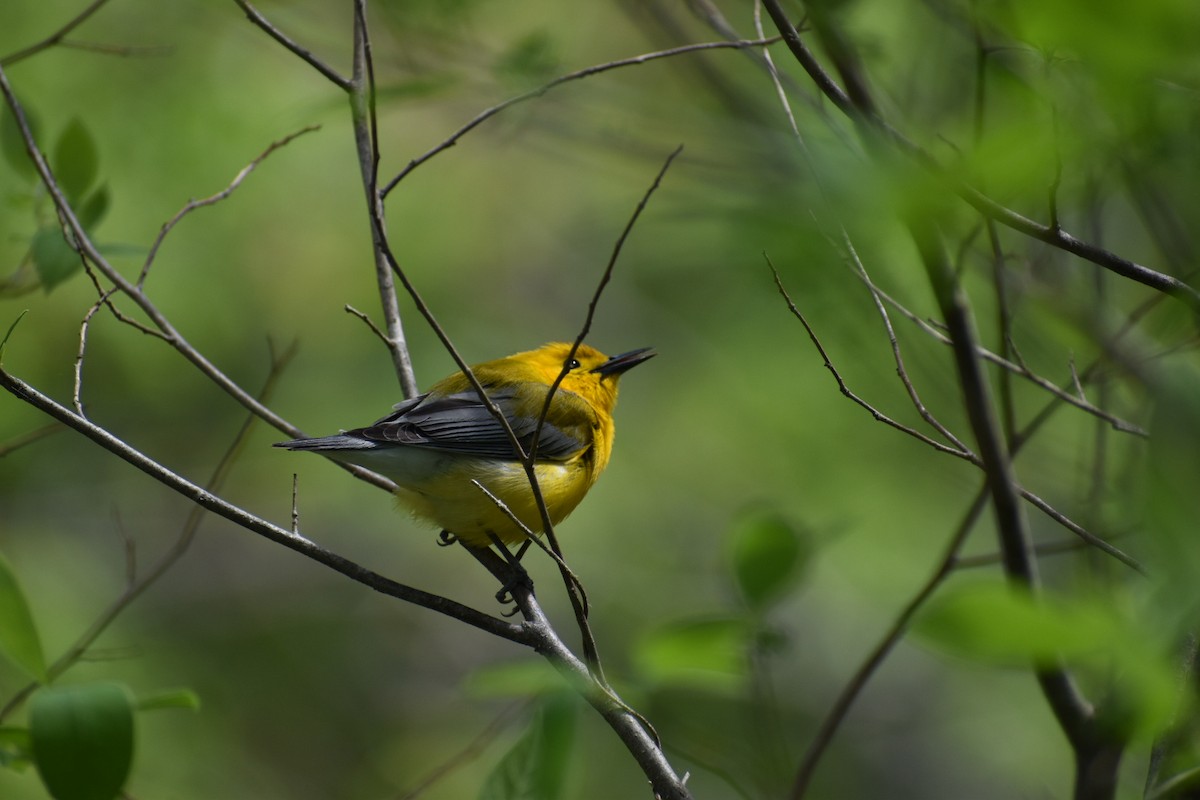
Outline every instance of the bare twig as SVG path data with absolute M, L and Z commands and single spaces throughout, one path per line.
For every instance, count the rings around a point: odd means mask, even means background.
M 980 468 L 986 468 L 983 459 L 976 453 L 968 449 L 960 450 L 937 441 L 915 429 L 893 419 L 876 408 L 851 390 L 833 364 L 815 332 L 783 288 L 780 277 L 768 258 L 776 283 L 791 312 L 801 322 L 828 369 L 834 377 L 842 394 L 870 413 L 875 419 L 915 438 L 941 452 L 961 458 Z M 1094 534 L 1027 489 L 1018 486 L 1017 490 L 1020 496 L 1087 543 L 1140 573 L 1146 574 L 1145 568 L 1135 559 L 1103 538 Z M 898 369 L 902 382 L 908 378 L 901 365 Z M 864 271 L 859 276 L 869 283 L 869 277 Z M 893 338 L 893 347 L 899 348 Z M 920 403 L 919 397 L 913 402 Z
M 79 343 L 76 356 L 74 370 L 73 404 L 76 411 L 80 416 L 86 416 L 81 399 L 83 366 L 91 321 L 96 313 L 106 304 L 111 296 L 117 290 L 111 289 L 102 293 L 100 298 L 89 308 L 81 322 L 79 336 Z
M 278 42 L 285 48 L 300 58 L 341 89 L 347 92 L 352 91 L 351 81 L 342 76 L 308 50 L 297 43 L 272 24 L 264 17 L 246 0 L 233 0 L 243 11 L 249 20 Z
M 1122 276 L 1179 299 L 1195 311 L 1200 311 L 1200 291 L 1178 279 L 1127 259 L 1096 245 L 1079 239 L 1062 229 L 1040 224 L 1000 204 L 950 173 L 928 152 L 911 141 L 877 114 L 872 105 L 861 105 L 853 94 L 868 96 L 860 85 L 854 86 L 855 92 L 848 92 L 827 72 L 804 42 L 777 0 L 761 0 L 783 36 L 786 45 L 820 90 L 870 138 L 888 141 L 940 180 L 952 191 L 986 217 L 1035 239 L 1078 256 Z
M 66 36 L 89 18 L 108 2 L 108 0 L 94 0 L 74 17 L 49 36 L 36 43 L 8 55 L 0 58 L 0 67 L 8 67 L 36 54 L 61 43 Z
M 382 188 L 381 197 L 385 198 L 396 186 L 414 170 L 440 153 L 456 145 L 461 138 L 476 127 L 497 114 L 514 105 L 541 96 L 560 85 L 614 69 L 642 64 L 655 60 L 704 50 L 723 49 L 742 49 L 752 47 L 764 47 L 779 41 L 779 36 L 765 39 L 711 42 L 687 45 L 595 65 L 563 75 L 539 87 L 508 99 L 481 112 L 436 146 L 422 155 L 413 159 L 393 178 Z
M 1009 360 L 981 346 L 976 350 L 979 357 L 1033 383 L 1058 399 L 1106 422 L 1116 430 L 1144 438 L 1148 435 L 1145 430 L 1094 405 L 1082 397 L 1033 372 L 1021 361 L 1019 353 L 1014 352 L 1014 360 Z M 873 283 L 867 283 L 872 291 L 926 333 L 943 344 L 951 345 L 951 339 L 942 331 L 910 310 L 889 294 Z
M 300 523 L 299 521 L 300 517 L 298 505 L 298 475 L 294 473 L 292 482 L 291 505 L 291 532 L 296 535 L 299 535 Z
M 415 800 L 444 778 L 479 757 L 488 746 L 506 729 L 510 726 L 519 713 L 524 712 L 533 702 L 532 698 L 510 704 L 501 710 L 464 748 L 436 766 L 410 789 L 397 796 L 397 800 Z
M 390 344 L 387 336 L 374 322 L 368 315 L 349 304 L 346 304 L 343 309 L 348 313 L 360 319 L 385 345 Z
M 898 375 L 914 407 L 927 424 L 940 434 L 956 449 L 961 452 L 969 452 L 969 448 L 953 433 L 929 412 L 919 395 L 907 372 L 897 337 L 893 328 L 890 317 L 869 276 L 847 232 L 843 228 L 842 233 L 843 245 L 854 270 L 869 288 L 873 303 L 884 325 L 892 352 Z
M 997 425 L 986 379 L 976 356 L 977 345 L 969 309 L 935 232 L 926 224 L 910 219 L 909 224 L 943 316 L 948 325 L 966 411 L 976 438 L 994 510 L 1005 572 L 1013 583 L 1036 591 L 1038 576 L 1027 524 L 1019 500 L 1022 495 L 1016 480 L 1007 446 Z M 1094 710 L 1062 663 L 1052 660 L 1033 667 L 1042 691 L 1059 724 L 1081 759 L 1092 756 L 1083 750 L 1096 736 Z
M 259 402 L 192 346 L 148 297 L 111 265 L 87 235 L 54 177 L 31 132 L 25 113 L 10 84 L 4 69 L 0 66 L 0 90 L 13 114 L 27 151 L 55 205 L 57 211 L 77 245 L 82 256 L 143 311 L 157 329 L 156 333 L 215 384 L 241 404 L 277 429 L 295 438 L 304 438 L 304 432 Z M 391 491 L 395 487 L 391 481 L 368 470 L 350 465 L 339 465 L 360 479 Z M 140 330 L 151 332 L 143 326 Z
M 379 150 L 375 101 L 374 71 L 366 13 L 365 0 L 356 0 L 354 7 L 354 39 L 353 72 L 350 88 L 352 126 L 362 183 L 369 210 L 376 281 L 387 333 L 384 339 L 393 363 L 393 367 L 404 397 L 411 398 L 419 392 L 402 322 L 393 274 L 382 244 L 388 240 L 382 199 L 378 191 Z
M 229 197 L 258 166 L 263 161 L 273 153 L 303 135 L 320 129 L 320 125 L 308 125 L 293 133 L 273 142 L 260 154 L 240 170 L 229 184 L 222 190 L 208 197 L 198 200 L 189 200 L 179 212 L 163 225 L 150 248 L 135 285 L 139 290 L 143 290 L 146 279 L 161 246 L 166 237 L 183 218 L 196 209 L 217 204 Z
M 669 154 L 650 186 L 644 193 L 617 240 L 598 284 L 589 302 L 584 322 L 558 375 L 549 388 L 536 425 L 530 450 L 522 460 L 543 522 L 545 534 L 550 547 L 555 554 L 581 634 L 585 658 L 599 683 L 610 691 L 603 669 L 594 637 L 587 619 L 588 611 L 586 596 L 581 585 L 566 563 L 536 477 L 535 462 L 540 435 L 556 391 L 570 370 L 569 364 L 591 328 L 598 303 L 610 279 L 623 247 L 635 224 L 673 162 L 683 149 L 682 143 Z
M 176 540 L 143 577 L 137 577 L 136 550 L 132 539 L 123 534 L 126 569 L 126 584 L 123 592 L 109 604 L 78 639 L 67 648 L 47 669 L 47 683 L 52 682 L 85 656 L 99 637 L 123 611 L 163 576 L 186 553 L 205 515 L 205 509 L 198 505 L 193 505 Z M 257 419 L 254 415 L 249 414 L 218 463 L 205 487 L 206 491 L 215 493 L 221 490 Z M 295 343 L 278 357 L 272 349 L 268 374 L 258 397 L 264 402 L 268 401 L 279 377 L 295 355 L 296 348 Z M 0 711 L 0 721 L 6 717 L 26 699 L 39 684 L 35 682 L 27 686 L 10 699 Z
M 830 709 L 823 718 L 812 741 L 803 753 L 789 796 L 790 800 L 801 800 L 805 795 L 821 759 L 854 703 L 868 682 L 907 631 L 916 613 L 945 581 L 958 563 L 958 555 L 967 537 L 985 508 L 988 495 L 984 486 L 978 492 L 960 521 L 944 550 L 942 557 L 927 580 L 905 606 L 884 635 L 860 665 L 838 695 Z
M 878 421 L 909 435 L 941 452 L 961 458 L 974 463 L 977 458 L 973 452 L 942 443 L 911 427 L 895 420 L 877 409 L 851 390 L 834 365 L 813 329 L 791 298 L 784 286 L 777 270 L 767 256 L 767 262 L 772 272 L 777 288 L 784 299 L 791 313 L 800 321 L 827 368 L 833 376 L 842 394 L 867 411 Z
M 52 434 L 65 429 L 61 424 L 53 423 L 16 437 L 0 444 L 0 458 L 6 457 L 21 448 L 34 443 Z
M 566 571 L 575 587 L 581 594 L 586 608 L 586 595 L 581 582 L 559 554 L 545 544 L 505 503 L 478 480 L 472 478 L 471 483 L 485 495 L 497 508 L 504 515 L 524 534 L 526 541 L 537 547 L 557 564 L 562 570 Z
M 163 57 L 171 55 L 176 51 L 172 45 L 119 45 L 107 43 L 72 40 L 62 40 L 57 43 L 60 48 L 78 50 L 114 56 L 134 58 Z
M 376 591 L 437 612 L 510 641 L 528 645 L 530 640 L 524 629 L 448 599 L 391 580 L 316 544 L 308 539 L 251 514 L 223 500 L 215 494 L 179 476 L 101 427 L 78 415 L 9 373 L 0 368 L 0 386 L 16 397 L 84 435 L 102 447 L 194 503 L 246 529 L 322 564 Z

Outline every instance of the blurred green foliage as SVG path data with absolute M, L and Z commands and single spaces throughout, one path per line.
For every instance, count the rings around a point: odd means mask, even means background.
M 764 65 L 748 52 L 713 50 L 596 75 L 507 110 L 407 177 L 388 198 L 388 229 L 401 262 L 466 358 L 477 362 L 576 334 L 614 241 L 667 152 L 686 148 L 632 232 L 588 340 L 609 353 L 652 344 L 662 356 L 624 381 L 613 464 L 560 534 L 568 558 L 588 589 L 601 654 L 620 694 L 652 721 L 697 798 L 780 798 L 834 696 L 930 573 L 981 478 L 974 469 L 881 425 L 843 397 L 772 284 L 765 251 L 852 390 L 904 424 L 922 424 L 900 383 L 878 312 L 841 253 L 843 229 L 876 283 L 923 319 L 936 308 L 895 211 L 919 203 L 943 228 L 987 346 L 1002 350 L 988 231 L 936 181 L 878 170 L 781 46 L 772 50 L 804 141 L 794 140 Z M 186 217 L 163 243 L 145 291 L 205 357 L 253 392 L 267 375 L 268 341 L 301 343 L 272 407 L 314 435 L 369 422 L 400 398 L 385 350 L 344 305 L 378 316 L 369 232 L 347 110 L 341 92 L 246 21 L 234 3 L 111 2 L 67 39 L 128 50 L 55 47 L 4 69 L 35 118 L 37 140 L 100 249 L 135 279 L 159 230 L 189 199 L 217 193 L 271 142 L 314 122 L 324 126 L 271 155 L 226 201 Z M 1158 301 L 1126 339 L 1114 335 L 1153 293 L 1000 229 L 1012 341 L 1027 368 L 1069 387 L 1083 375 L 1087 399 L 1159 435 L 1152 448 L 1072 408 L 1059 408 L 1015 461 L 1022 483 L 1149 564 L 1149 581 L 1090 551 L 1046 556 L 1042 572 L 1065 612 L 950 591 L 930 613 L 941 630 L 901 644 L 866 688 L 821 765 L 812 796 L 888 798 L 1066 796 L 1072 757 L 1028 671 L 1011 665 L 1057 642 L 1096 697 L 1120 683 L 1135 708 L 1122 721 L 1149 734 L 1170 703 L 1161 665 L 1195 615 L 1195 320 L 1175 303 Z M 200 713 L 136 715 L 136 758 L 127 787 L 133 797 L 399 798 L 472 742 L 514 694 L 554 698 L 445 773 L 422 798 L 549 796 L 582 799 L 649 796 L 641 772 L 598 716 L 553 692 L 562 682 L 534 656 L 425 611 L 388 601 L 223 522 L 209 520 L 182 561 L 123 613 L 63 686 L 187 687 Z M 1133 5 L 860 1 L 837 4 L 838 21 L 861 52 L 884 115 L 958 174 L 1020 212 L 1045 223 L 1053 185 L 1063 226 L 1128 258 L 1183 277 L 1196 269 L 1196 40 L 1186 1 Z M 25 591 L 0 590 L 0 699 L 12 697 L 38 669 L 30 641 L 55 660 L 124 586 L 129 565 L 146 565 L 173 543 L 191 507 L 73 433 L 6 448 L 47 420 L 6 394 L 0 398 L 0 547 Z M 561 72 L 720 35 L 684 4 L 619 2 L 562 8 L 544 1 L 396 2 L 371 5 L 383 177 L 388 178 L 480 112 Z M 278 433 L 255 431 L 223 496 L 286 526 L 296 472 L 303 534 L 396 579 L 495 612 L 494 586 L 472 561 L 393 509 L 392 501 L 328 464 L 270 448 Z M 14 135 L 11 113 L 0 112 L 0 331 L 29 310 L 3 350 L 5 369 L 69 404 L 81 320 L 97 296 Z M 180 473 L 202 483 L 244 421 L 245 411 L 166 346 L 98 312 L 90 328 L 80 399 L 90 417 Z M 908 372 L 930 412 L 968 439 L 948 349 L 893 313 Z M 350 70 L 350 3 L 259 3 L 263 14 L 345 75 Z M 84 3 L 14 1 L 2 11 L 0 59 L 50 34 Z M 423 386 L 451 371 L 451 361 L 402 297 L 408 341 Z M 527 558 L 546 608 L 570 642 L 573 622 L 553 564 Z M 31 750 L 25 706 L 0 728 L 0 764 L 18 765 Z M 1042 389 L 1016 379 L 1007 390 L 1014 419 L 1024 425 L 1048 402 Z M 0 797 L 46 797 L 33 770 L 0 769 Z M 1121 797 L 1140 797 L 1149 748 L 1142 742 L 1126 756 Z M 1186 715 L 1164 775 L 1196 763 L 1195 726 Z M 987 558 L 997 547 L 987 521 L 969 538 L 965 555 Z M 1069 535 L 1030 510 L 1036 543 L 1058 545 Z M 754 35 L 749 5 L 716 3 L 745 37 Z

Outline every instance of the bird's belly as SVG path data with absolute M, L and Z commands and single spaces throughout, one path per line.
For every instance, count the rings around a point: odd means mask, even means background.
M 513 520 L 513 515 L 534 533 L 542 533 L 544 528 L 524 467 L 520 463 L 489 460 L 424 450 L 426 455 L 417 457 L 425 469 L 381 470 L 401 486 L 396 494 L 400 502 L 417 516 L 455 534 L 469 544 L 483 546 L 491 544 L 489 532 L 509 544 L 522 542 L 528 537 Z M 590 474 L 582 458 L 569 462 L 541 462 L 534 467 L 552 524 L 557 524 L 577 506 L 591 484 Z M 475 482 L 486 488 L 496 499 L 489 497 Z M 496 500 L 504 504 L 512 516 L 499 507 Z

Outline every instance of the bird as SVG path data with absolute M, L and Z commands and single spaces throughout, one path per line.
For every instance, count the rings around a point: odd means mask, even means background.
M 293 451 L 309 451 L 378 472 L 395 482 L 398 502 L 419 519 L 431 522 L 469 547 L 485 548 L 494 543 L 528 545 L 528 535 L 495 502 L 499 499 L 530 532 L 542 535 L 544 526 L 520 456 L 500 422 L 491 413 L 463 371 L 435 383 L 427 392 L 396 404 L 391 413 L 369 425 L 318 438 L 293 439 L 273 445 Z M 534 470 L 552 524 L 557 525 L 580 503 L 610 461 L 614 436 L 613 411 L 617 400 L 619 379 L 626 371 L 656 355 L 652 348 L 638 348 L 610 358 L 589 345 L 555 342 L 470 367 L 488 397 L 506 419 L 525 453 L 535 449 Z M 537 432 L 549 390 L 566 369 Z

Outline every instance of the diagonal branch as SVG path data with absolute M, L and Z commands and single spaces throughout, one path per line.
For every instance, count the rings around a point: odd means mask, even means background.
M 241 404 L 277 429 L 295 438 L 303 438 L 303 432 L 260 402 L 230 378 L 187 341 L 171 322 L 137 286 L 123 275 L 101 254 L 80 223 L 36 143 L 23 108 L 15 95 L 4 68 L 0 66 L 0 90 L 13 114 L 28 154 L 53 201 L 60 217 L 82 256 L 142 310 L 161 334 L 162 338 L 220 388 Z M 344 469 L 360 479 L 386 489 L 394 488 L 392 482 L 366 469 L 343 464 Z
M 948 188 L 986 217 L 1035 239 L 1078 256 L 1122 276 L 1169 295 L 1187 304 L 1193 311 L 1200 312 L 1200 291 L 1178 279 L 1127 259 L 1096 245 L 1077 238 L 1060 227 L 1038 223 L 998 203 L 970 185 L 958 179 L 927 151 L 906 137 L 878 114 L 856 72 L 849 71 L 849 79 L 844 75 L 849 88 L 845 89 L 827 72 L 804 42 L 777 0 L 761 0 L 783 36 L 786 45 L 820 90 L 870 138 L 887 141 L 940 180 Z
M 349 93 L 353 89 L 351 81 L 342 76 L 307 49 L 300 45 L 285 34 L 264 17 L 246 0 L 233 0 L 243 11 L 249 20 L 278 42 L 285 48 L 300 58 L 341 89 Z
M 95 642 L 120 614 L 143 594 L 186 554 L 205 515 L 205 509 L 198 505 L 193 505 L 174 543 L 160 556 L 147 573 L 138 578 L 133 562 L 131 544 L 128 549 L 129 557 L 128 576 L 125 588 L 47 670 L 47 683 L 53 682 L 85 655 Z M 249 413 L 215 468 L 204 488 L 210 492 L 220 492 L 258 417 Z M 296 353 L 295 343 L 277 357 L 272 347 L 268 374 L 258 396 L 263 402 L 267 402 L 281 374 Z M 40 685 L 36 682 L 28 685 L 9 700 L 0 711 L 0 721 L 4 720 Z M 56 424 L 52 429 L 61 430 L 65 428 Z M 78 409 L 78 394 L 75 402 Z
M 0 58 L 0 67 L 7 67 L 61 43 L 66 36 L 89 18 L 108 2 L 108 0 L 94 0 L 91 3 L 65 24 L 49 36 L 40 41 L 11 54 Z
M 237 525 L 320 563 L 376 591 L 440 613 L 515 643 L 531 646 L 530 638 L 524 628 L 506 622 L 446 598 L 414 588 L 387 578 L 320 546 L 308 539 L 256 516 L 176 474 L 106 430 L 58 403 L 0 367 L 0 386 L 19 399 L 82 434 L 97 444 L 199 506 L 232 522 Z
M 426 153 L 413 159 L 381 189 L 381 198 L 385 198 L 396 186 L 414 170 L 440 153 L 456 145 L 461 138 L 487 120 L 514 105 L 538 97 L 563 84 L 622 67 L 639 65 L 656 60 L 704 50 L 723 49 L 741 49 L 767 46 L 779 41 L 779 36 L 752 40 L 723 41 L 692 44 L 649 53 L 592 66 L 563 75 L 539 87 L 508 99 L 479 113 L 447 138 Z
M 376 282 L 387 332 L 383 338 L 392 360 L 394 370 L 405 398 L 415 397 L 419 391 L 402 321 L 393 274 L 380 243 L 386 241 L 387 235 L 382 200 L 378 192 L 379 150 L 376 111 L 373 61 L 367 24 L 365 0 L 356 0 L 354 8 L 354 30 L 353 77 L 350 84 L 350 100 L 352 124 L 358 162 L 372 229 L 373 252 Z

